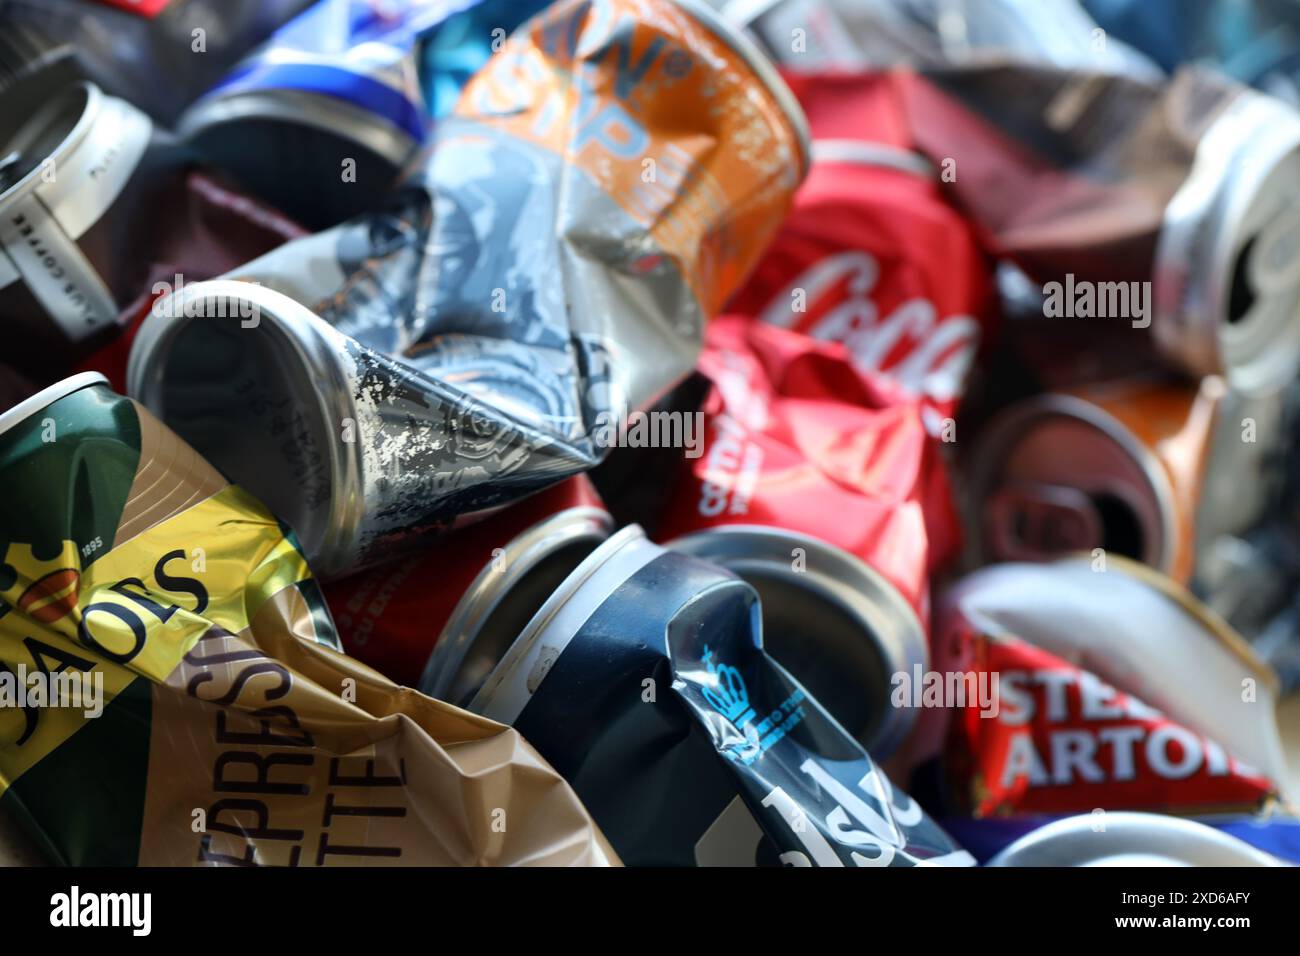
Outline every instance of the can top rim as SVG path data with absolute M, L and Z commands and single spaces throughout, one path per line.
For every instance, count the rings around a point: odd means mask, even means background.
M 1178 282 L 1155 283 L 1153 332 L 1161 349 L 1198 374 L 1221 373 L 1244 394 L 1265 394 L 1294 377 L 1300 358 L 1300 337 L 1283 334 L 1294 327 L 1295 300 L 1272 292 L 1259 296 L 1240 324 L 1226 320 L 1238 258 L 1263 229 L 1246 227 L 1253 214 L 1267 202 L 1268 189 L 1284 180 L 1283 165 L 1300 151 L 1300 121 L 1288 106 L 1259 91 L 1243 87 L 1207 126 L 1196 147 L 1191 170 L 1165 207 L 1155 254 L 1155 274 L 1180 277 Z M 1188 272 L 1183 263 L 1202 260 L 1203 268 Z M 1261 303 L 1273 303 L 1273 309 L 1261 311 Z
M 259 311 L 259 332 L 265 335 L 280 362 L 290 361 L 318 385 L 303 404 L 329 422 L 357 417 L 351 391 L 337 359 L 342 335 L 305 305 L 274 288 L 238 278 L 219 278 L 191 283 L 156 302 L 137 333 L 127 360 L 126 392 L 166 422 L 168 417 L 163 396 L 164 373 L 172 349 L 184 330 L 207 316 L 206 309 L 188 315 L 189 303 L 226 302 L 252 303 Z M 349 570 L 357 518 L 357 502 L 347 494 L 331 494 L 328 508 L 330 517 L 319 532 L 296 528 L 314 573 L 324 578 Z M 332 489 L 356 487 L 360 454 L 330 454 Z
M 82 372 L 64 379 L 43 389 L 30 397 L 19 402 L 8 410 L 0 414 L 0 436 L 11 429 L 49 405 L 79 390 L 98 384 L 109 385 L 107 377 L 98 372 Z
M 986 451 L 970 470 L 967 488 L 968 501 L 976 508 L 989 496 L 999 482 L 1007 452 L 1028 435 L 1030 426 L 1038 421 L 1056 418 L 1077 422 L 1093 428 L 1114 442 L 1134 460 L 1157 500 L 1161 511 L 1168 514 L 1174 513 L 1175 498 L 1168 476 L 1152 452 L 1106 409 L 1084 397 L 1067 392 L 1049 392 L 1030 397 L 1005 408 L 986 425 L 979 436 L 981 445 Z M 1149 561 L 1162 573 L 1171 573 L 1177 547 L 1173 524 L 1166 522 L 1156 554 Z M 973 547 L 981 551 L 985 545 L 982 523 L 977 521 L 972 526 L 970 538 Z
M 527 703 L 508 686 L 510 679 L 525 663 L 552 621 L 593 580 L 604 574 L 612 581 L 622 582 L 649 558 L 664 553 L 663 548 L 649 541 L 640 525 L 630 524 L 606 539 L 582 561 L 547 599 L 497 663 L 466 707 L 469 711 L 512 725 Z M 608 599 L 602 587 L 601 594 L 589 596 L 594 606 Z M 567 639 L 555 652 L 562 653 L 568 643 Z
M 777 6 L 780 0 L 725 0 L 721 9 L 722 15 L 728 19 L 746 26 L 750 25 L 770 11 L 773 7 Z
M 26 123 L 33 123 L 39 118 L 56 113 L 66 100 L 84 95 L 85 101 L 81 115 L 73 126 L 48 158 L 54 161 L 56 169 L 71 149 L 85 139 L 100 113 L 105 95 L 98 86 L 88 80 L 81 80 L 66 86 L 44 102 L 18 129 L 23 129 Z M 42 168 L 39 164 L 7 188 L 0 191 L 0 206 L 31 192 L 41 183 Z
M 833 604 L 861 627 L 865 639 L 874 642 L 887 671 L 912 673 L 915 664 L 927 667 L 929 658 L 926 631 L 917 612 L 891 581 L 856 555 L 821 538 L 800 531 L 757 524 L 725 525 L 698 530 L 665 543 L 666 548 L 713 562 L 744 579 L 747 572 L 760 569 L 780 572 L 783 578 L 816 600 Z M 885 757 L 897 750 L 915 723 L 916 715 L 912 708 L 888 708 L 885 722 L 875 729 L 872 740 L 857 739 L 875 756 Z M 806 569 L 796 572 L 791 569 L 790 557 L 794 547 L 806 551 Z
M 225 96 L 209 96 L 195 104 L 181 116 L 177 126 L 178 134 L 190 140 L 220 130 L 223 126 L 250 121 L 276 121 L 335 135 L 354 145 L 368 149 L 399 170 L 420 144 L 399 126 L 386 117 L 359 107 L 345 100 L 317 92 L 282 88 L 273 90 L 248 90 Z
M 989 866 L 1079 866 L 1103 864 L 1107 861 L 1138 855 L 1192 865 L 1274 866 L 1282 864 L 1277 859 L 1238 838 L 1198 822 L 1164 814 L 1123 811 L 1107 811 L 1104 817 L 1105 827 L 1098 830 L 1093 813 L 1077 815 L 1050 822 L 1020 837 L 996 855 Z
M 451 613 L 428 658 L 418 688 L 429 696 L 445 700 L 466 660 L 470 655 L 489 615 L 522 578 L 571 544 L 588 538 L 593 541 L 593 550 L 613 532 L 613 522 L 608 513 L 594 506 L 577 506 L 568 508 L 539 520 L 515 536 L 503 549 L 504 573 L 500 572 L 490 563 L 481 569 Z
M 789 567 L 789 544 L 793 543 L 815 551 L 812 562 L 818 569 L 798 573 L 820 576 L 820 568 L 837 566 L 855 575 L 853 594 L 893 605 L 900 611 L 905 611 L 916 632 L 923 635 L 924 631 L 914 609 L 885 577 L 855 554 L 813 535 L 792 529 L 754 524 L 725 524 L 692 532 L 665 543 L 665 547 L 716 562 L 740 564 L 763 561 L 774 553 L 778 555 L 780 566 Z M 762 546 L 776 544 L 765 551 Z
M 800 150 L 800 179 L 807 176 L 812 160 L 812 137 L 807 117 L 793 92 L 782 77 L 773 61 L 742 30 L 702 0 L 672 0 L 676 5 L 712 32 L 746 62 L 773 97 L 787 118 Z

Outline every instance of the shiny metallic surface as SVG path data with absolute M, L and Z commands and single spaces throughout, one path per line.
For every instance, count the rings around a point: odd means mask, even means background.
M 1293 426 L 1287 414 L 1288 388 L 1277 388 L 1252 395 L 1232 389 L 1225 394 L 1210 448 L 1197 510 L 1196 525 L 1198 548 L 1210 548 L 1221 535 L 1244 533 L 1264 519 L 1280 493 L 1286 476 L 1282 451 L 1290 440 L 1287 429 Z
M 572 508 L 547 518 L 504 545 L 495 559 L 480 572 L 461 599 L 435 645 L 418 688 L 429 696 L 463 706 L 473 697 L 532 616 L 568 577 L 611 533 L 614 525 L 608 513 L 596 507 Z
M 640 526 L 628 525 L 605 541 L 580 563 L 563 583 L 545 602 L 515 641 L 505 648 L 466 708 L 505 724 L 512 724 L 523 711 L 545 677 L 546 672 L 577 634 L 581 623 L 633 574 L 663 553 L 663 549 L 649 541 Z
M 1092 403 L 1072 395 L 1056 394 L 1034 398 L 1013 406 L 988 425 L 978 440 L 978 453 L 969 470 L 967 492 L 969 505 L 972 555 L 985 560 L 1041 559 L 1053 556 L 1010 526 L 1017 520 L 1016 507 L 998 495 L 1021 488 L 1019 503 L 1028 501 L 1025 492 L 1079 503 L 1080 520 L 1103 535 L 1086 545 L 1116 550 L 1165 571 L 1169 569 L 1179 545 L 1173 491 L 1169 478 L 1147 447 L 1114 418 Z M 1094 508 L 1098 500 L 1111 500 L 1133 523 L 1125 546 L 1118 548 L 1106 541 L 1105 517 Z
M 1204 867 L 1283 866 L 1281 861 L 1230 835 L 1195 821 L 1157 814 L 1111 811 L 1102 811 L 1054 821 L 1022 837 L 1003 850 L 986 865 L 1000 867 L 1159 866 L 1178 867 L 1199 866 Z
M 303 306 L 273 291 L 248 283 L 221 280 L 191 284 L 158 303 L 137 337 L 128 369 L 128 390 L 237 482 L 256 489 L 265 504 L 297 533 L 314 571 L 324 576 L 343 571 L 367 553 L 367 545 L 388 527 L 381 512 L 384 502 L 391 500 L 391 483 L 403 484 L 400 464 L 357 441 L 344 441 L 344 429 L 357 429 L 400 411 L 375 402 L 366 403 L 359 387 L 357 358 L 342 337 Z M 254 320 L 240 317 L 240 309 L 256 314 L 256 327 L 244 327 Z
M 869 166 L 878 166 L 915 174 L 928 179 L 936 179 L 938 171 L 934 164 L 921 154 L 886 144 L 859 140 L 833 139 L 819 139 L 812 144 L 812 153 L 814 162 L 852 163 Z
M 755 588 L 761 598 L 764 646 L 877 760 L 889 757 L 906 737 L 916 719 L 915 709 L 890 706 L 893 675 L 928 668 L 927 636 L 914 610 L 883 577 L 850 553 L 806 534 L 756 525 L 729 525 L 691 534 L 666 543 L 666 547 L 710 561 L 733 572 Z
M 1048 564 L 1007 563 L 984 568 L 964 578 L 945 594 L 944 605 L 987 635 L 1012 635 L 1089 671 L 1116 689 L 1133 695 L 1171 719 L 1224 746 L 1227 751 L 1281 785 L 1289 780 L 1276 715 L 1277 677 L 1236 632 L 1194 600 L 1189 593 L 1142 565 L 1109 555 L 1104 570 L 1096 570 L 1091 558 L 1071 558 Z
M 40 336 L 51 323 L 65 341 L 78 342 L 116 323 L 118 306 L 101 267 L 77 241 L 108 213 L 138 165 L 149 142 L 152 125 L 147 117 L 123 100 L 108 96 L 91 83 L 83 82 L 65 88 L 15 128 L 8 128 L 9 118 L 0 119 L 0 156 L 8 161 L 0 188 L 0 304 L 0 312 Z M 27 314 L 13 292 L 20 283 L 41 314 Z
M 747 272 L 788 204 L 806 160 L 802 116 L 782 82 L 726 27 L 700 26 L 666 0 L 619 0 L 621 24 L 613 35 L 608 13 L 580 3 L 559 3 L 511 39 L 468 86 L 456 115 L 441 122 L 439 142 L 379 210 L 275 250 L 228 275 L 262 284 L 263 328 L 151 315 L 132 350 L 130 382 L 211 460 L 226 469 L 296 528 L 322 577 L 357 569 L 419 543 L 463 518 L 515 500 L 599 463 L 607 451 L 600 423 L 649 404 L 692 370 L 705 323 Z M 521 105 L 515 71 L 524 63 L 565 71 L 616 69 L 599 44 L 630 42 L 625 27 L 652 43 L 663 84 L 646 79 L 648 94 L 614 103 L 663 153 L 666 183 L 630 194 L 630 182 L 641 183 L 642 162 L 617 139 L 570 151 L 570 139 L 591 134 L 564 120 L 570 85 L 536 86 Z M 574 29 L 574 49 L 552 52 L 538 39 L 548 26 Z M 187 291 L 181 305 L 204 295 L 241 297 L 241 285 Z M 692 68 L 667 55 L 671 38 Z M 667 126 L 662 113 L 671 99 L 678 108 Z M 700 147 L 720 136 L 728 148 Z
M 47 387 L 0 413 L 0 435 L 59 399 L 83 388 L 95 385 L 107 385 L 108 381 L 102 374 L 95 372 L 84 372 L 70 377 Z
M 284 147 L 294 148 L 297 142 L 292 126 L 305 125 L 338 137 L 340 144 L 349 143 L 370 150 L 397 168 L 409 160 L 419 144 L 401 129 L 375 115 L 341 100 L 296 90 L 248 91 L 228 98 L 216 97 L 202 100 L 183 115 L 177 132 L 186 139 L 196 140 L 205 136 L 226 136 L 239 141 L 240 133 L 226 126 L 251 121 L 284 123 Z
M 1294 377 L 1300 366 L 1300 116 L 1278 100 L 1244 89 L 1211 124 L 1198 144 L 1192 170 L 1167 207 L 1156 251 L 1153 330 L 1159 349 L 1174 362 L 1198 374 L 1224 373 L 1235 389 L 1251 394 L 1270 392 Z

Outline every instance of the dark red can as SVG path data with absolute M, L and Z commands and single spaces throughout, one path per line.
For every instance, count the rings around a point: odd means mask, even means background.
M 463 704 L 472 696 L 495 663 L 559 583 L 612 532 L 612 520 L 586 475 L 579 474 L 440 539 L 433 547 L 406 559 L 325 584 L 324 591 L 346 651 L 402 685 L 416 687 L 433 697 Z

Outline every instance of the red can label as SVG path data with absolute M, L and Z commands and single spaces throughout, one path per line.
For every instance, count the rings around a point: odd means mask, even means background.
M 728 309 L 820 339 L 844 343 L 859 368 L 885 374 L 909 395 L 925 401 L 928 428 L 936 435 L 953 415 L 979 346 L 991 295 L 990 271 L 971 227 L 942 199 L 938 184 L 945 171 L 895 145 L 841 138 L 867 128 L 888 135 L 895 101 L 884 93 L 884 77 L 800 77 L 790 79 L 808 114 L 814 137 L 813 165 L 780 232 Z
M 958 638 L 969 649 L 972 673 L 993 690 L 991 707 L 972 700 L 957 710 L 949 740 L 949 768 L 968 811 L 981 817 L 1019 813 L 1086 813 L 1096 808 L 1177 811 L 1256 808 L 1275 792 L 1272 783 L 1258 771 L 1240 762 L 1214 741 L 1174 721 L 1132 695 L 1118 691 L 1093 674 L 1039 648 L 1017 639 L 992 639 L 968 630 Z
M 457 529 L 430 548 L 404 559 L 325 584 L 324 591 L 345 650 L 402 685 L 417 686 L 433 651 L 466 592 L 481 574 L 506 571 L 507 551 L 512 541 L 534 525 L 565 510 L 585 508 L 605 509 L 588 477 L 579 474 L 526 498 L 479 521 Z
M 720 524 L 755 524 L 797 530 L 825 540 L 857 556 L 888 579 L 917 610 L 923 621 L 928 619 L 928 570 L 951 553 L 957 541 L 957 525 L 938 444 L 923 426 L 921 404 L 884 379 L 855 368 L 843 347 L 730 316 L 711 323 L 698 369 L 714 383 L 703 407 L 704 439 L 701 456 L 683 459 L 659 531 L 663 541 Z

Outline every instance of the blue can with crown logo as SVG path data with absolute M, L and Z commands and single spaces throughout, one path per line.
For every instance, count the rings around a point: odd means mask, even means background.
M 715 565 L 654 544 L 633 524 L 602 544 L 563 582 L 489 671 L 472 649 L 466 659 L 488 677 L 466 702 L 472 710 L 516 727 L 571 784 L 625 862 L 630 865 L 813 866 L 970 865 L 974 861 L 889 780 L 862 748 L 763 648 L 758 595 L 749 584 Z

